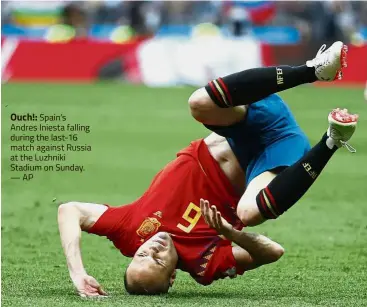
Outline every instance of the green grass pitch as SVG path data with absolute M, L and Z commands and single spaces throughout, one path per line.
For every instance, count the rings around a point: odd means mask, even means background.
M 367 177 L 366 173 L 367 151 L 367 106 L 363 101 L 362 89 L 300 87 L 283 93 L 282 97 L 288 102 L 296 117 L 314 145 L 327 128 L 327 114 L 333 107 L 346 107 L 361 115 L 359 126 L 351 144 L 357 148 L 357 153 L 353 155 L 344 150 L 339 151 L 307 195 L 280 219 L 252 229 L 267 235 L 282 244 L 286 250 L 284 257 L 277 263 L 249 272 L 237 279 L 219 281 L 207 287 L 199 286 L 185 273 L 179 272 L 177 280 L 169 295 L 158 297 L 135 297 L 126 295 L 123 288 L 123 268 L 128 262 L 107 240 L 84 234 L 82 244 L 85 265 L 89 274 L 95 277 L 110 294 L 109 298 L 101 300 L 80 299 L 74 293 L 60 245 L 56 219 L 57 205 L 52 200 L 55 196 L 58 201 L 74 200 L 118 205 L 130 202 L 143 193 L 155 173 L 174 157 L 176 152 L 194 139 L 206 136 L 209 132 L 190 117 L 186 102 L 193 88 L 154 89 L 138 86 L 99 83 L 89 85 L 55 84 L 7 84 L 2 87 L 2 306 L 150 306 L 367 306 Z M 10 114 L 14 113 L 28 113 L 65 114 L 68 118 L 68 122 L 91 125 L 91 132 L 79 143 L 93 145 L 92 152 L 74 154 L 69 157 L 74 163 L 86 165 L 85 173 L 38 173 L 32 181 L 11 180 L 10 163 Z

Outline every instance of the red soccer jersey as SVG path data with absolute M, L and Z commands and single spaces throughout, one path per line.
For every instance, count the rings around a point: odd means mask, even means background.
M 190 146 L 179 152 L 176 159 L 170 163 L 156 175 L 150 186 L 141 198 L 131 204 L 119 207 L 109 207 L 92 228 L 89 232 L 108 237 L 121 252 L 125 256 L 132 257 L 141 245 L 158 231 L 164 231 L 172 234 L 172 238 L 179 257 L 178 268 L 188 272 L 198 282 L 205 285 L 210 284 L 213 280 L 244 273 L 237 268 L 230 241 L 221 238 L 215 230 L 208 227 L 201 215 L 199 204 L 200 198 L 209 200 L 211 204 L 216 205 L 223 217 L 237 229 L 241 230 L 242 224 L 236 214 L 236 208 L 239 198 L 235 193 L 229 181 L 211 155 L 203 139 L 190 143 Z

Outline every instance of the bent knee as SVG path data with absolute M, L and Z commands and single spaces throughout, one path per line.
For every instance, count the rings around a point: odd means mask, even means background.
M 259 211 L 257 205 L 255 204 L 251 206 L 242 206 L 245 208 L 242 208 L 238 207 L 237 211 L 237 215 L 244 225 L 248 227 L 251 226 L 255 226 L 260 224 L 264 222 L 265 221 L 263 217 Z
M 65 202 L 60 204 L 58 207 L 58 212 L 59 214 L 64 212 L 66 211 L 73 210 L 77 207 L 80 202 L 72 201 L 68 201 L 70 202 Z
M 191 114 L 196 120 L 200 122 L 204 122 L 206 117 L 205 118 L 205 114 L 212 106 L 212 102 L 208 94 L 205 89 L 206 88 L 201 88 L 197 90 L 189 97 L 188 102 L 191 113 Z

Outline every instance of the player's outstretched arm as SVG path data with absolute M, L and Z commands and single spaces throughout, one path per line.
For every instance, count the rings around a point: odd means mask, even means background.
M 250 233 L 234 230 L 228 238 L 230 240 L 238 245 L 232 248 L 234 257 L 236 261 L 241 268 L 245 270 L 250 270 L 266 264 L 278 261 L 284 253 L 283 247 L 265 236 L 258 234 L 254 233 Z
M 107 208 L 102 205 L 90 204 L 75 202 L 69 202 L 60 205 L 58 209 L 58 222 L 61 241 L 64 252 L 66 257 L 69 273 L 74 285 L 77 290 L 79 295 L 83 297 L 107 295 L 106 294 L 98 283 L 93 277 L 88 275 L 83 265 L 80 247 L 81 232 L 82 230 L 86 231 L 91 228 L 94 224 Z
M 282 246 L 268 238 L 260 234 L 243 232 L 235 229 L 222 217 L 220 212 L 218 212 L 215 206 L 210 206 L 209 202 L 201 199 L 200 203 L 202 215 L 209 226 L 217 230 L 219 234 L 221 234 L 231 241 L 238 245 L 238 246 L 233 247 L 233 254 L 237 262 L 242 269 L 248 270 L 253 269 L 262 265 L 274 262 L 278 260 L 284 254 L 284 250 Z

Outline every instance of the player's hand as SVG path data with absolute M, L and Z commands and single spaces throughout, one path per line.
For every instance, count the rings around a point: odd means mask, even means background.
M 79 296 L 84 297 L 103 297 L 107 296 L 107 294 L 102 288 L 95 278 L 89 275 L 85 274 L 79 274 L 72 276 L 73 285 L 75 286 Z
M 232 225 L 227 222 L 221 215 L 221 213 L 217 210 L 216 206 L 210 206 L 210 205 L 209 201 L 201 199 L 200 200 L 200 209 L 206 223 L 212 228 L 216 229 L 217 232 L 222 235 L 226 236 L 231 233 L 233 229 Z

